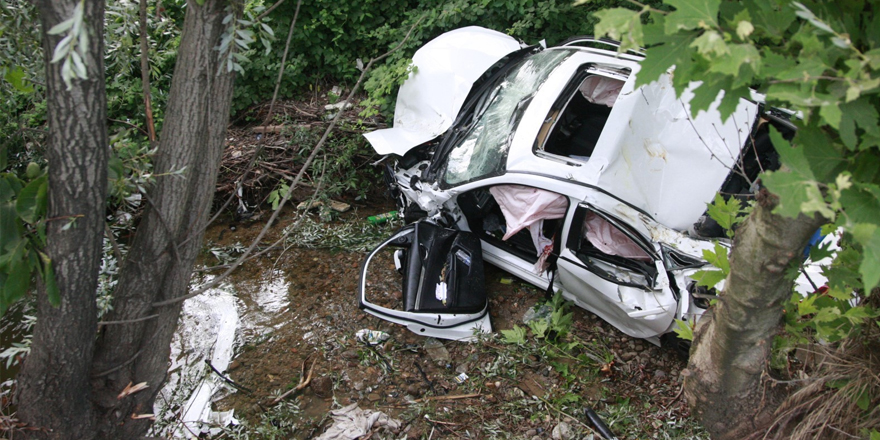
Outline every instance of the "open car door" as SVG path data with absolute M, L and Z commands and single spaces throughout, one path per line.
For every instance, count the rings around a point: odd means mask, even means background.
M 673 291 L 661 258 L 652 244 L 622 221 L 601 211 L 586 203 L 582 203 L 576 209 L 565 245 L 557 262 L 558 270 L 557 280 L 579 305 L 592 311 L 628 335 L 656 342 L 656 338 L 669 330 L 678 314 L 680 296 Z
M 415 333 L 438 338 L 459 340 L 472 338 L 476 332 L 492 332 L 484 278 L 481 242 L 474 233 L 440 227 L 426 219 L 404 227 L 368 254 L 362 266 L 359 284 L 359 306 L 362 310 L 388 321 L 403 325 Z

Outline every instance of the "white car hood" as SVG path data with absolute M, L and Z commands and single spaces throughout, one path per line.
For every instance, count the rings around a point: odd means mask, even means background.
M 476 80 L 490 67 L 500 59 L 522 47 L 514 38 L 499 32 L 479 27 L 474 26 L 457 29 L 443 34 L 427 43 L 414 54 L 413 61 L 418 70 L 403 83 L 398 93 L 393 128 L 378 130 L 364 135 L 379 155 L 392 154 L 403 155 L 412 148 L 437 137 L 451 126 Z

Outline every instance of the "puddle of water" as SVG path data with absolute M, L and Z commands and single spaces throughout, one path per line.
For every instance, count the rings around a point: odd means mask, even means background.
M 233 412 L 214 412 L 211 403 L 234 391 L 206 364 L 206 359 L 218 371 L 223 372 L 227 369 L 237 348 L 281 326 L 280 317 L 289 307 L 288 293 L 290 284 L 280 270 L 268 270 L 256 278 L 222 283 L 217 287 L 188 300 L 184 304 L 178 328 L 172 342 L 169 378 L 156 401 L 154 412 L 161 418 L 154 429 L 158 435 L 182 438 L 195 438 L 204 430 L 210 431 L 235 422 Z M 198 284 L 193 283 L 192 290 L 214 278 L 208 275 Z

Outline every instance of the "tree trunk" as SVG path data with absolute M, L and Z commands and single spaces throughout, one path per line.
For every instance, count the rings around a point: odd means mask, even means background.
M 798 263 L 809 237 L 826 221 L 819 217 L 800 216 L 793 219 L 772 214 L 776 198 L 763 190 L 758 195 L 758 203 L 752 214 L 737 232 L 730 258 L 731 271 L 727 279 L 725 288 L 716 305 L 698 323 L 684 384 L 685 395 L 692 410 L 715 439 L 742 439 L 766 426 L 770 422 L 769 418 L 780 402 L 778 390 L 767 387 L 762 383 L 774 336 L 781 322 L 783 303 L 791 296 L 793 281 L 785 278 L 787 268 Z
M 47 252 L 53 263 L 56 282 L 60 290 L 61 303 L 58 308 L 49 304 L 45 290 L 41 286 L 37 295 L 37 322 L 34 330 L 32 348 L 18 376 L 17 389 L 18 417 L 36 430 L 22 433 L 33 438 L 69 439 L 87 439 L 93 435 L 94 424 L 89 383 L 97 317 L 95 295 L 101 258 L 107 176 L 108 140 L 106 125 L 106 104 L 103 49 L 103 25 L 104 1 L 84 1 L 84 26 L 89 38 L 86 54 L 87 80 L 73 79 L 69 90 L 61 77 L 61 63 L 50 63 L 56 45 L 63 36 L 45 34 L 47 30 L 72 16 L 77 0 L 55 1 L 38 1 L 43 32 L 43 45 L 48 96 L 47 109 L 49 135 L 46 153 L 49 170 Z
M 143 435 L 152 423 L 147 419 L 133 419 L 135 415 L 151 413 L 155 398 L 166 378 L 171 341 L 181 310 L 181 302 L 162 307 L 154 307 L 153 303 L 182 296 L 187 293 L 193 265 L 198 254 L 212 201 L 216 178 L 223 149 L 232 95 L 233 75 L 226 70 L 225 59 L 219 59 L 216 47 L 226 26 L 222 22 L 227 13 L 227 1 L 207 0 L 200 6 L 197 1 L 188 3 L 182 38 L 155 163 L 157 180 L 145 198 L 148 203 L 122 270 L 115 294 L 110 321 L 135 320 L 157 314 L 159 318 L 103 327 L 99 335 L 92 374 L 94 397 L 98 412 L 98 438 L 136 438 Z M 150 388 L 119 400 L 117 396 L 128 384 L 146 382 Z

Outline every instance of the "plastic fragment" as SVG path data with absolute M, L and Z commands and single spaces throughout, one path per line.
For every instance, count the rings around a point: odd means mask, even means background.
M 363 329 L 356 332 L 356 339 L 360 342 L 364 343 L 368 345 L 377 345 L 389 339 L 390 335 L 387 333 L 382 331 L 366 329 Z

